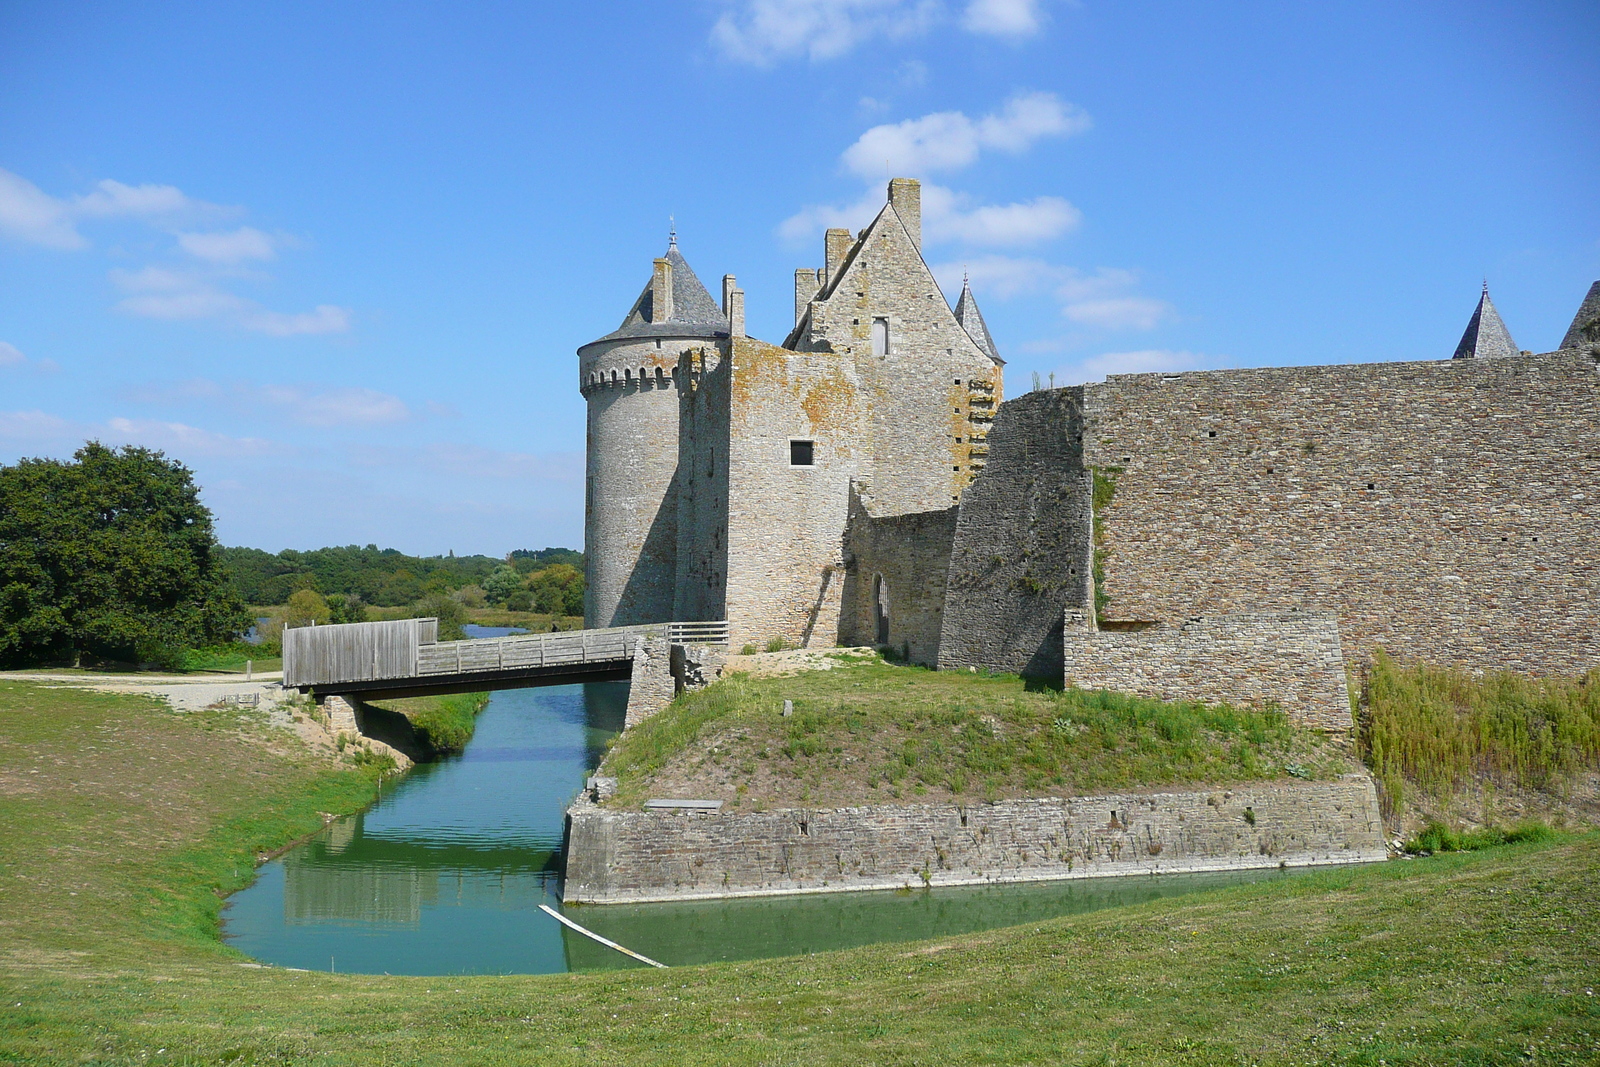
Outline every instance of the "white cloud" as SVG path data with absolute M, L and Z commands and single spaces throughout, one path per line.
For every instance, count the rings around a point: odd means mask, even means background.
M 343 387 L 323 388 L 307 385 L 256 384 L 249 382 L 238 382 L 225 386 L 209 379 L 195 378 L 174 382 L 153 382 L 134 387 L 124 393 L 125 399 L 136 403 L 163 406 L 205 405 L 209 407 L 222 403 L 243 414 L 258 415 L 267 407 L 301 424 L 320 427 L 343 425 L 369 426 L 405 422 L 413 419 L 413 411 L 398 396 L 363 387 Z
M 1059 197 L 1045 196 L 1028 201 L 999 205 L 972 205 L 970 197 L 942 186 L 926 183 L 922 184 L 922 230 L 925 245 L 951 241 L 977 246 L 1013 246 L 1053 239 L 1078 227 L 1082 215 L 1071 203 Z M 811 205 L 785 220 L 776 228 L 779 238 L 795 246 L 826 228 L 842 227 L 857 231 L 872 221 L 885 204 L 885 195 L 874 187 L 865 191 L 860 199 L 847 205 Z
M 718 17 L 710 33 L 712 42 L 732 59 L 765 67 L 782 58 L 803 55 L 814 61 L 836 58 L 874 36 L 900 39 L 926 32 L 942 14 L 941 5 L 931 0 L 746 0 Z
M 287 336 L 346 332 L 352 323 L 349 309 L 322 304 L 309 312 L 290 314 L 267 310 L 255 302 L 222 289 L 217 283 L 218 275 L 209 272 L 149 266 L 136 271 L 117 269 L 110 272 L 111 281 L 129 295 L 115 305 L 120 311 L 137 316 L 171 321 L 211 319 L 245 329 L 280 337 Z
M 0 342 L 0 366 L 18 366 L 26 363 L 27 359 L 19 349 L 7 342 Z
M 1068 321 L 1102 330 L 1150 330 L 1172 315 L 1174 309 L 1167 302 L 1137 293 L 1140 279 L 1136 271 L 1119 268 L 1099 268 L 1091 273 L 1034 259 L 988 254 L 964 262 L 948 261 L 932 267 L 946 291 L 956 291 L 962 271 L 967 272 L 980 299 L 991 294 L 1001 301 L 1018 296 L 1048 292 L 1060 302 L 1061 313 Z
M 90 435 L 101 437 L 111 443 L 133 444 L 165 451 L 181 458 L 189 456 L 219 456 L 230 457 L 255 456 L 284 452 L 288 447 L 262 438 L 246 437 L 233 437 L 181 423 L 113 417 L 106 424 L 107 432 Z
M 132 186 L 109 179 L 101 181 L 90 193 L 70 198 L 54 198 L 20 176 L 0 168 L 0 230 L 19 240 L 48 248 L 70 250 L 86 247 L 88 242 L 77 229 L 77 223 L 84 219 L 132 218 L 147 221 L 170 221 L 182 218 L 222 216 L 234 210 L 191 198 L 174 186 L 149 184 Z
M 847 168 L 863 177 L 876 178 L 962 168 L 975 162 L 986 148 L 1018 154 L 1045 137 L 1072 135 L 1090 129 L 1091 121 L 1086 113 L 1050 92 L 1021 93 L 1008 100 L 1001 111 L 974 120 L 960 111 L 938 112 L 892 124 L 883 124 L 867 130 L 842 155 Z
M 177 235 L 179 245 L 183 250 L 200 259 L 215 263 L 232 264 L 248 260 L 272 260 L 281 240 L 251 227 L 246 226 L 230 232 L 185 232 Z
M 969 32 L 1016 40 L 1034 35 L 1042 28 L 1043 16 L 1039 0 L 970 0 L 962 16 L 962 27 Z
M 66 420 L 39 410 L 0 412 L 0 438 L 33 446 L 53 444 L 72 439 L 77 435 L 74 425 Z
M 247 329 L 278 337 L 340 333 L 348 331 L 351 325 L 351 314 L 348 309 L 333 305 L 319 305 L 311 311 L 289 314 L 266 310 L 258 310 L 242 315 L 237 323 Z
M 1157 350 L 1132 351 L 1104 353 L 1070 364 L 1056 372 L 1057 384 L 1068 385 L 1102 381 L 1107 375 L 1161 372 L 1170 373 L 1213 368 L 1227 365 L 1231 362 L 1228 358 L 1183 351 Z

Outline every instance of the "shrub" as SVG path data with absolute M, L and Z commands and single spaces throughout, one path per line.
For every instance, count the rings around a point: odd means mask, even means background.
M 1600 669 L 1578 679 L 1535 679 L 1505 671 L 1477 677 L 1459 670 L 1418 665 L 1402 668 L 1380 650 L 1363 683 L 1365 710 L 1359 724 L 1362 755 L 1382 785 L 1386 806 L 1394 813 L 1403 809 L 1407 784 L 1428 795 L 1449 800 L 1474 780 L 1486 780 L 1496 785 L 1559 792 L 1576 773 L 1600 767 Z
M 283 624 L 285 628 L 295 628 L 314 625 L 326 625 L 331 621 L 332 615 L 329 604 L 320 594 L 310 589 L 302 589 L 295 592 L 289 597 Z
M 465 635 L 461 625 L 467 620 L 466 610 L 459 602 L 450 596 L 442 594 L 432 594 L 417 601 L 407 610 L 406 618 L 438 618 L 438 639 L 442 641 L 464 639 Z
M 1488 827 L 1473 831 L 1456 831 L 1436 820 L 1430 822 L 1412 839 L 1404 844 L 1404 850 L 1412 855 L 1439 852 L 1470 851 L 1506 844 L 1544 841 L 1554 837 L 1554 832 L 1545 824 L 1535 821 L 1526 822 L 1510 828 Z

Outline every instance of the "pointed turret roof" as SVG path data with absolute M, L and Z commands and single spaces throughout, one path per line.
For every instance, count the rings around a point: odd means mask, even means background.
M 671 314 L 659 320 L 653 314 L 653 281 L 647 282 L 640 295 L 630 308 L 619 328 L 592 343 L 632 337 L 728 337 L 731 325 L 718 304 L 700 281 L 679 250 L 674 233 L 663 257 L 670 265 L 672 274 Z
M 1480 300 L 1454 353 L 1453 358 L 1496 358 L 1520 355 L 1520 351 L 1493 305 L 1485 282 Z
M 962 291 L 953 315 L 976 345 L 996 363 L 1003 365 L 1004 361 L 998 356 L 997 349 L 971 291 L 968 278 L 964 274 Z
M 1590 343 L 1600 342 L 1600 281 L 1596 281 L 1589 290 L 1561 343 L 1561 348 L 1577 348 Z

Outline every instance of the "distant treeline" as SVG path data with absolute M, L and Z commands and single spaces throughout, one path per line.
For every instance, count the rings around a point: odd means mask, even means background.
M 331 547 L 307 551 L 288 550 L 275 554 L 252 548 L 221 548 L 217 553 L 231 575 L 232 586 L 242 600 L 251 604 L 283 604 L 298 589 L 311 589 L 324 595 L 356 596 L 366 603 L 381 606 L 409 605 L 430 594 L 448 594 L 469 586 L 482 586 L 488 577 L 508 565 L 521 575 L 531 575 L 559 563 L 583 572 L 583 553 L 561 548 L 513 551 L 506 560 L 482 555 L 429 557 L 415 557 L 371 544 L 364 546 Z

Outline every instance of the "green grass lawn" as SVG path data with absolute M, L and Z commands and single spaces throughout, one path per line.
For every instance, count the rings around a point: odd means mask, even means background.
M 1014 676 L 943 672 L 887 663 L 874 654 L 834 654 L 835 668 L 775 678 L 732 673 L 702 691 L 684 694 L 667 709 L 618 738 L 602 769 L 620 782 L 610 807 L 636 807 L 652 796 L 722 799 L 736 806 L 842 806 L 911 800 L 967 802 L 1038 795 L 1072 795 L 1149 786 L 1298 778 L 1327 780 L 1359 768 L 1348 738 L 1292 726 L 1281 711 L 1165 702 L 1117 694 L 1033 687 Z
M 1600 835 L 1590 834 L 1317 874 L 975 935 L 783 960 L 571 976 L 411 978 L 335 975 L 256 967 L 216 941 L 219 892 L 245 883 L 255 857 L 321 826 L 320 812 L 348 811 L 372 796 L 371 777 L 313 763 L 297 745 L 230 714 L 178 715 L 141 699 L 0 682 L 0 1064 L 851 1064 L 1593 1064 L 1600 1039 L 1600 918 L 1595 907 Z

